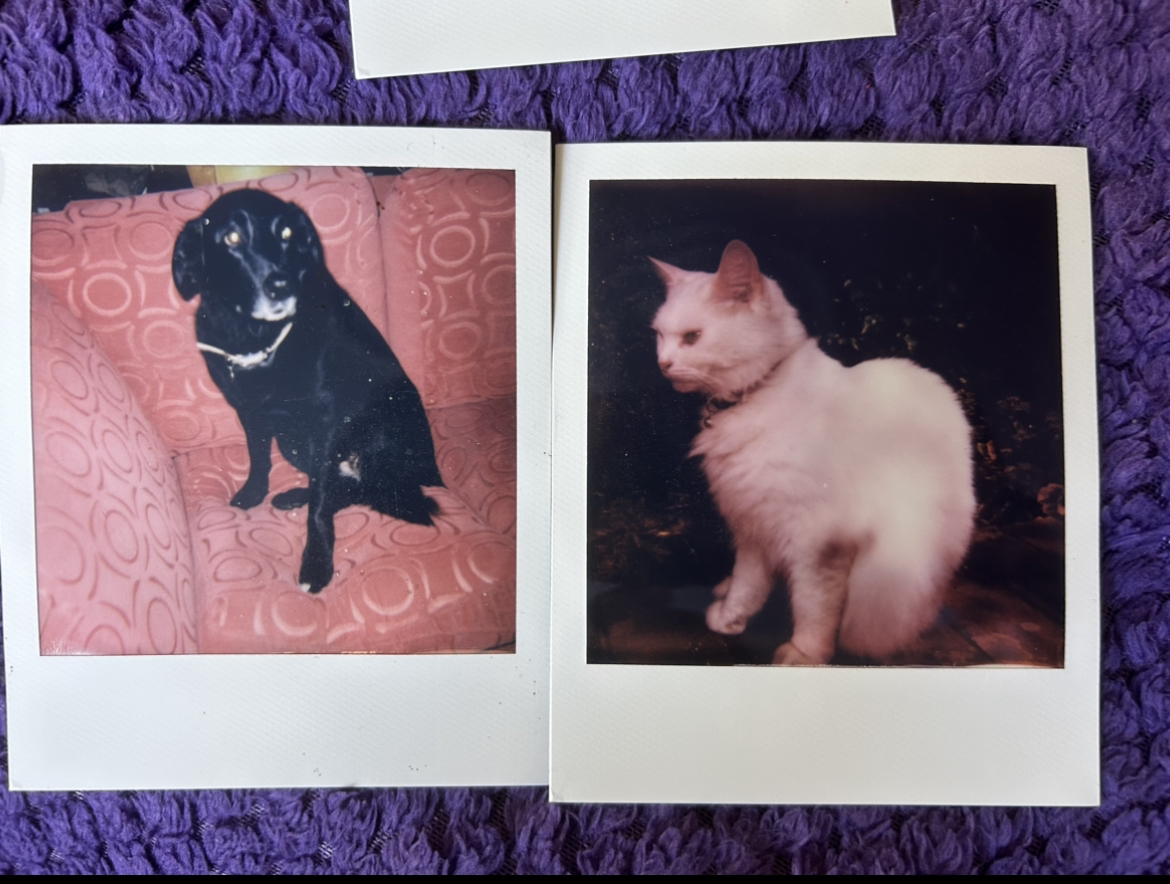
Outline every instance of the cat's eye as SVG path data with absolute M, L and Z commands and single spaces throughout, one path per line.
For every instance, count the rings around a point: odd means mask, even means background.
M 224 241 L 228 246 L 233 247 L 237 246 L 242 242 L 242 237 L 239 231 L 235 230 L 230 230 L 224 237 Z
M 280 232 L 281 239 L 286 241 L 291 239 L 293 232 L 290 226 L 284 226 Z
M 698 340 L 700 336 L 700 331 L 696 330 L 685 333 L 682 337 L 682 343 L 687 346 L 694 345 Z

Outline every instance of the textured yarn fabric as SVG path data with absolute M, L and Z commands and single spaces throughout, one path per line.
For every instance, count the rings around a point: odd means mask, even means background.
M 1154 872 L 1170 866 L 1170 411 L 1170 4 L 1164 0 L 895 0 L 898 37 L 822 44 L 355 82 L 351 71 L 348 11 L 341 0 L 10 0 L 0 4 L 0 123 L 89 121 L 394 124 L 550 129 L 558 141 L 749 138 L 1086 145 L 1090 150 L 1099 367 L 1103 509 L 1103 798 L 1095 809 L 550 806 L 542 789 L 267 791 L 0 795 L 0 871 L 33 872 L 1002 872 Z

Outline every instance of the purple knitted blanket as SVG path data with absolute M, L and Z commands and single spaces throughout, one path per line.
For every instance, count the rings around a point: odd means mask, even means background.
M 1170 346 L 1170 2 L 1154 0 L 896 0 L 897 38 L 355 82 L 351 71 L 347 9 L 339 0 L 11 0 L 0 4 L 0 123 L 143 121 L 427 125 L 551 129 L 560 142 L 636 139 L 826 139 L 1087 145 L 1090 150 L 1094 217 L 1103 491 L 1103 798 L 1098 809 L 549 806 L 543 790 L 340 790 L 0 795 L 0 871 L 9 872 L 922 872 L 1154 872 L 1170 866 L 1170 584 L 1165 583 L 1170 543 Z

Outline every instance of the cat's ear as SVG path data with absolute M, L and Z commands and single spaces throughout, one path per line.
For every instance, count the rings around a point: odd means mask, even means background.
M 741 241 L 734 240 L 725 247 L 716 276 L 715 297 L 720 300 L 748 303 L 756 297 L 762 289 L 760 272 L 756 257 L 749 247 Z
M 658 274 L 668 289 L 681 279 L 685 271 L 677 267 L 650 257 L 649 259 L 654 266 Z

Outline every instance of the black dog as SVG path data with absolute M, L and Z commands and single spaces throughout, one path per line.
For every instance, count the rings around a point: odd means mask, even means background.
M 184 300 L 200 295 L 195 334 L 212 378 L 237 413 L 247 438 L 251 473 L 230 504 L 246 509 L 260 504 L 268 494 L 272 438 L 290 463 L 309 476 L 309 486 L 276 494 L 271 503 L 282 510 L 308 505 L 308 536 L 299 576 L 302 588 L 317 593 L 333 578 L 334 514 L 355 503 L 410 522 L 430 525 L 438 507 L 419 486 L 442 486 L 428 422 L 418 392 L 378 330 L 329 273 L 316 229 L 302 208 L 262 191 L 244 188 L 221 196 L 199 217 L 187 223 L 175 241 L 172 266 L 175 285 Z

